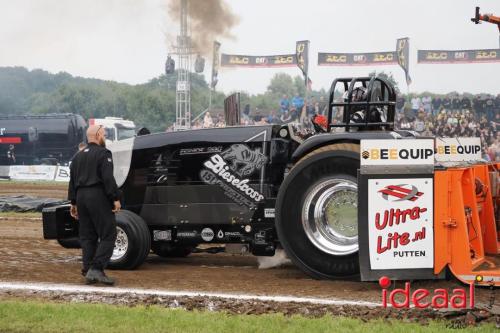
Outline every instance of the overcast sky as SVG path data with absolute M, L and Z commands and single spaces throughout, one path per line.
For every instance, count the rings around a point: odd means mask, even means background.
M 476 26 L 470 20 L 477 4 L 485 12 L 500 15 L 500 0 L 400 0 L 358 0 L 354 1 L 320 0 L 227 0 L 228 4 L 239 18 L 239 22 L 232 30 L 235 39 L 221 39 L 223 53 L 258 55 L 293 53 L 296 40 L 311 40 L 310 73 L 314 89 L 326 88 L 336 76 L 365 75 L 374 69 L 391 72 L 404 88 L 404 72 L 397 66 L 353 67 L 317 67 L 317 52 L 362 52 L 395 50 L 396 38 L 410 36 L 410 71 L 413 81 L 409 91 L 428 91 L 443 93 L 451 91 L 500 94 L 500 63 L 450 65 L 425 65 L 416 63 L 417 49 L 470 49 L 499 47 L 499 32 L 496 26 L 484 23 Z M 145 82 L 162 73 L 169 46 L 166 35 L 177 35 L 178 27 L 167 15 L 165 0 L 0 0 L 0 66 L 24 66 L 30 69 L 39 68 L 53 72 L 66 71 L 73 75 L 119 81 L 133 84 Z M 301 74 L 298 68 L 284 69 L 221 69 L 217 89 L 227 92 L 237 90 L 253 93 L 264 92 L 273 74 L 280 71 L 295 75 Z M 211 68 L 209 60 L 204 70 L 208 79 Z

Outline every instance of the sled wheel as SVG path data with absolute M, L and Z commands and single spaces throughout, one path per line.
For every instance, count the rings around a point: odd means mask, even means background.
M 151 240 L 149 230 L 143 219 L 135 213 L 126 210 L 122 210 L 116 213 L 117 236 L 113 253 L 109 263 L 109 268 L 118 269 L 134 269 L 143 263 L 150 251 L 151 247 Z
M 357 171 L 359 167 L 359 145 L 348 143 L 340 143 L 321 147 L 308 154 L 296 163 L 280 187 L 276 205 L 276 224 L 279 239 L 287 254 L 296 265 L 312 277 L 330 279 L 351 277 L 359 274 L 358 253 L 357 195 Z

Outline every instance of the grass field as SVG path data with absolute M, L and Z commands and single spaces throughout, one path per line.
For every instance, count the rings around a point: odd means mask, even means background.
M 321 318 L 307 318 L 299 316 L 286 317 L 282 315 L 231 315 L 219 312 L 202 312 L 160 308 L 156 306 L 146 307 L 129 307 L 92 304 L 23 302 L 12 300 L 0 301 L 0 332 L 34 332 L 38 333 L 55 332 L 91 332 L 95 333 L 104 332 L 108 333 L 117 332 L 149 332 L 180 332 L 215 332 L 219 333 L 268 332 L 276 333 L 283 332 L 351 332 L 456 332 L 461 330 L 447 328 L 445 323 L 439 322 L 431 322 L 427 327 L 418 324 L 378 320 L 366 322 L 356 319 L 326 316 Z M 468 332 L 491 332 L 495 330 L 493 323 L 467 329 Z

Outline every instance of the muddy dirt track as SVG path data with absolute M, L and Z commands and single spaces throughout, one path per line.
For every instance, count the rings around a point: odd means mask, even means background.
M 46 198 L 67 199 L 67 183 L 45 182 L 20 182 L 0 181 L 0 196 L 20 195 L 21 194 L 25 195 L 42 197 Z
M 167 259 L 151 254 L 143 265 L 135 271 L 111 271 L 109 275 L 117 278 L 119 287 L 176 290 L 265 295 L 284 295 L 374 302 L 380 305 L 381 299 L 381 290 L 377 283 L 353 281 L 320 281 L 312 279 L 291 265 L 268 269 L 258 269 L 257 259 L 249 255 L 212 254 L 198 253 L 185 258 Z M 80 273 L 80 250 L 70 250 L 62 248 L 56 241 L 50 241 L 42 239 L 42 224 L 40 219 L 26 219 L 20 216 L 4 218 L 0 215 L 0 281 L 17 281 L 80 284 L 84 281 Z M 500 313 L 500 291 L 479 288 L 476 292 L 476 304 L 478 308 L 487 309 L 497 320 Z M 463 286 L 454 281 L 413 281 L 412 290 L 419 288 L 445 288 L 449 290 Z M 44 196 L 47 190 L 43 187 L 38 191 L 34 185 L 12 189 L 3 182 L 0 185 L 0 195 L 5 195 L 8 190 L 22 193 L 28 189 L 32 195 Z M 203 307 L 207 300 L 194 300 L 187 303 L 186 308 L 196 308 Z M 53 194 L 65 191 L 60 184 L 48 189 L 50 197 L 58 197 Z M 128 303 L 162 303 L 152 298 L 139 298 Z M 298 309 L 295 313 L 300 313 L 302 306 L 281 306 L 281 312 L 295 312 L 287 309 L 291 307 Z M 63 299 L 74 296 L 56 294 L 49 294 L 50 299 Z M 259 312 L 263 305 L 259 305 L 245 312 L 253 313 Z M 13 296 L 12 292 L 1 292 L 0 297 Z M 353 311 L 349 306 L 343 310 L 337 310 L 348 314 Z M 221 309 L 227 309 L 225 301 L 219 301 Z M 386 316 L 379 308 L 377 316 Z M 403 283 L 396 283 L 396 287 L 403 288 Z M 18 293 L 17 297 L 23 297 L 24 293 Z M 267 308 L 275 309 L 272 305 L 267 305 Z M 312 310 L 312 315 L 318 311 Z M 361 309 L 355 311 L 369 311 Z

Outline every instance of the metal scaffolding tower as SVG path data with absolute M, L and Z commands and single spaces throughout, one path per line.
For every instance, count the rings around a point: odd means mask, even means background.
M 178 56 L 178 63 L 176 90 L 176 122 L 174 128 L 176 130 L 183 130 L 190 129 L 191 125 L 191 109 L 190 78 L 191 56 L 193 52 L 191 45 L 191 38 L 188 33 L 188 8 L 187 0 L 181 0 L 180 27 L 180 34 L 177 38 L 177 45 L 174 46 L 175 52 Z

